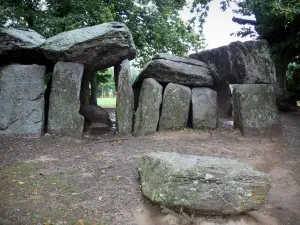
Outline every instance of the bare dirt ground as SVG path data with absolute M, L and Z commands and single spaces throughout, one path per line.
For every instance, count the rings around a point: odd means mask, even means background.
M 230 225 L 300 225 L 300 112 L 296 113 L 282 114 L 283 138 L 244 138 L 238 131 L 224 128 L 214 133 L 188 130 L 173 132 L 160 133 L 142 138 L 106 142 L 102 140 L 116 138 L 110 135 L 87 137 L 80 139 L 68 137 L 45 136 L 39 140 L 31 141 L 17 141 L 1 140 L 0 149 L 0 225 L 52 224 L 105 225 Z M 264 206 L 258 211 L 239 216 L 229 217 L 200 217 L 196 218 L 185 215 L 180 215 L 153 205 L 141 195 L 139 179 L 135 166 L 136 157 L 151 151 L 173 151 L 181 153 L 222 157 L 227 157 L 248 163 L 258 170 L 271 174 L 273 178 L 272 186 Z

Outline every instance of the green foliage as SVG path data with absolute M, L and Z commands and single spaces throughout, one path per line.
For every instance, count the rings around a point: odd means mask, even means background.
M 141 67 L 157 52 L 170 52 L 180 55 L 186 54 L 190 49 L 197 50 L 201 49 L 204 45 L 204 41 L 201 35 L 197 35 L 189 25 L 184 23 L 180 18 L 178 11 L 185 5 L 185 0 L 121 0 L 47 0 L 43 1 L 37 0 L 0 0 L 0 26 L 21 27 L 27 27 L 35 30 L 47 38 L 61 32 L 92 25 L 100 24 L 105 22 L 116 21 L 124 22 L 132 32 L 134 40 L 138 50 L 138 60 L 136 61 Z
M 293 101 L 294 104 L 295 102 L 300 100 L 300 64 L 298 63 L 290 63 L 288 69 L 286 77 L 287 91 L 289 91 L 291 96 L 291 98 Z

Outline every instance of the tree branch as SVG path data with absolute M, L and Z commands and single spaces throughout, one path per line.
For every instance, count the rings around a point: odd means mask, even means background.
M 257 25 L 257 21 L 255 20 L 245 19 L 234 17 L 232 19 L 233 22 L 243 25 L 248 24 L 256 26 Z

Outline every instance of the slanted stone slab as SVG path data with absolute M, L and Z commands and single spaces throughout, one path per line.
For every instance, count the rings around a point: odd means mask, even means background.
M 233 99 L 234 119 L 234 123 L 235 127 L 239 128 L 244 136 L 276 136 L 281 134 L 281 126 L 277 110 L 276 103 L 276 98 L 274 90 L 272 85 L 264 84 L 243 84 L 239 85 L 234 85 L 233 90 Z
M 55 65 L 52 77 L 52 84 L 49 105 L 48 127 L 47 132 L 55 134 L 66 134 L 78 136 L 82 134 L 84 122 L 84 118 L 79 114 L 80 106 L 80 102 L 79 98 L 81 83 L 84 67 L 82 64 L 65 62 L 59 62 Z
M 179 84 L 169 83 L 166 87 L 164 92 L 161 116 L 159 123 L 159 131 L 166 130 L 173 130 L 180 129 L 186 127 L 189 114 L 190 103 L 191 99 L 191 90 L 187 87 Z
M 255 170 L 246 164 L 229 159 L 212 157 L 187 155 L 182 155 L 175 153 L 157 152 L 145 155 L 138 159 L 137 166 L 141 178 L 142 190 L 143 194 L 152 201 L 177 211 L 182 211 L 190 214 L 207 215 L 223 215 L 244 213 L 256 210 L 260 208 L 264 202 L 269 188 L 270 182 L 269 176 L 261 172 Z
M 131 135 L 133 126 L 134 104 L 134 96 L 132 88 L 130 84 L 130 77 L 131 73 L 130 69 L 130 65 L 128 60 L 124 60 L 120 66 L 120 71 L 118 77 L 119 77 L 118 82 L 116 106 L 116 125 L 117 133 L 120 137 L 121 136 Z
M 64 61 L 81 63 L 85 65 L 85 70 L 88 70 L 92 72 L 119 64 L 125 59 L 131 59 L 135 58 L 136 50 L 131 33 L 125 24 L 117 22 L 112 22 L 65 32 L 59 34 L 46 40 L 46 43 L 41 47 L 48 58 L 54 62 L 60 61 Z
M 14 64 L 0 68 L 0 136 L 14 137 L 19 138 L 38 138 L 42 135 L 44 120 L 44 82 L 45 66 L 33 65 L 23 65 Z
M 158 82 L 151 78 L 144 79 L 141 89 L 139 99 L 139 103 L 138 108 L 135 115 L 134 134 L 137 135 L 145 135 L 157 132 L 157 129 L 159 120 L 160 108 L 162 101 L 162 94 L 163 88 Z
M 135 88 L 139 88 L 145 78 L 152 78 L 161 83 L 169 83 L 171 82 L 184 85 L 193 87 L 198 86 L 202 87 L 205 86 L 213 86 L 213 78 L 208 67 L 205 63 L 186 57 L 182 57 L 164 53 L 160 53 L 155 56 L 145 67 L 141 72 L 139 76 L 133 86 Z
M 208 128 L 209 129 L 215 129 L 217 126 L 217 92 L 211 89 L 207 88 L 196 88 L 192 89 L 192 118 L 193 128 L 198 129 Z
M 39 49 L 40 46 L 45 43 L 46 39 L 39 34 L 33 30 L 29 29 L 2 28 L 0 28 L 0 66 L 9 64 L 13 63 L 30 64 L 38 63 L 41 64 L 46 64 L 46 59 L 42 53 Z

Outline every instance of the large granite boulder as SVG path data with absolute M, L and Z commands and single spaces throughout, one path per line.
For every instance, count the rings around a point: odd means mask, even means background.
M 48 125 L 47 132 L 55 134 L 68 134 L 78 136 L 82 134 L 84 122 L 84 118 L 79 114 L 80 106 L 80 102 L 79 98 L 81 83 L 84 67 L 82 64 L 66 62 L 59 62 L 55 65 L 52 77 L 52 84 L 49 105 L 48 121 Z
M 275 85 L 276 79 L 276 73 L 274 61 L 271 58 L 268 43 L 264 40 L 260 40 L 258 41 L 234 42 L 227 46 L 223 46 L 218 48 L 204 51 L 190 55 L 191 58 L 207 63 L 214 72 L 215 76 L 215 81 L 214 88 L 218 93 L 219 114 L 223 116 L 231 114 L 231 104 L 229 84 L 253 84 L 266 83 Z
M 59 34 L 46 40 L 46 43 L 41 47 L 47 57 L 54 62 L 61 61 L 77 62 L 85 65 L 85 69 L 91 71 L 91 72 L 110 67 L 121 63 L 125 59 L 135 59 L 136 51 L 132 36 L 125 24 L 117 22 L 112 22 L 65 32 Z
M 0 65 L 6 65 L 11 63 L 34 64 L 46 64 L 46 59 L 43 54 L 39 49 L 40 46 L 45 43 L 45 38 L 33 30 L 29 29 L 2 28 L 0 28 Z
M 276 98 L 274 90 L 272 85 L 264 84 L 243 84 L 239 85 L 234 85 L 233 90 L 233 99 L 234 121 L 234 125 L 241 130 L 242 134 L 246 136 L 276 136 L 281 134 L 281 126 L 277 110 L 276 103 Z
M 116 110 L 116 124 L 117 134 L 121 136 L 123 136 L 130 135 L 132 131 L 133 126 L 134 106 L 134 96 L 132 88 L 130 84 L 130 77 L 131 73 L 129 61 L 128 60 L 124 60 L 120 66 L 120 71 L 118 75 L 119 78 L 117 91 Z
M 193 128 L 198 129 L 208 128 L 209 129 L 215 129 L 217 126 L 217 92 L 211 89 L 207 88 L 203 87 L 205 88 L 196 88 L 192 89 L 192 118 Z
M 176 153 L 159 152 L 155 153 L 150 153 L 138 159 L 137 165 L 141 180 L 143 194 L 152 201 L 178 211 L 182 210 L 187 213 L 205 215 L 217 215 L 238 214 L 256 210 L 260 208 L 264 202 L 269 188 L 270 180 L 266 174 L 256 171 L 246 164 L 228 159 L 202 156 L 184 155 L 180 155 Z
M 179 84 L 169 83 L 166 87 L 164 92 L 163 99 L 162 110 L 160 119 L 159 124 L 159 131 L 166 130 L 173 130 L 180 129 L 186 127 L 189 114 L 190 103 L 191 99 L 191 90 L 187 87 Z
M 211 75 L 211 71 L 205 63 L 186 57 L 181 57 L 165 53 L 161 53 L 154 56 L 152 60 L 146 65 L 133 85 L 134 89 L 139 89 L 142 83 L 145 78 L 152 78 L 161 83 L 169 83 L 171 82 L 193 87 L 198 86 L 202 87 L 205 86 L 213 86 L 213 78 Z
M 12 64 L 14 65 L 5 66 L 0 69 L 0 136 L 4 135 L 19 138 L 37 138 L 41 136 L 43 129 L 44 119 L 44 82 L 45 66 L 33 65 L 26 65 Z
M 161 105 L 162 101 L 162 94 L 163 88 L 158 82 L 151 78 L 144 79 L 141 89 L 139 99 L 139 103 L 138 108 L 135 115 L 134 132 L 135 135 L 146 135 L 151 133 L 155 133 L 157 130 Z
M 108 112 L 103 108 L 99 106 L 95 105 L 87 104 L 89 105 L 82 104 L 80 108 L 79 113 L 87 120 L 91 123 L 101 123 L 109 125 L 112 125 L 112 121 L 110 120 Z

